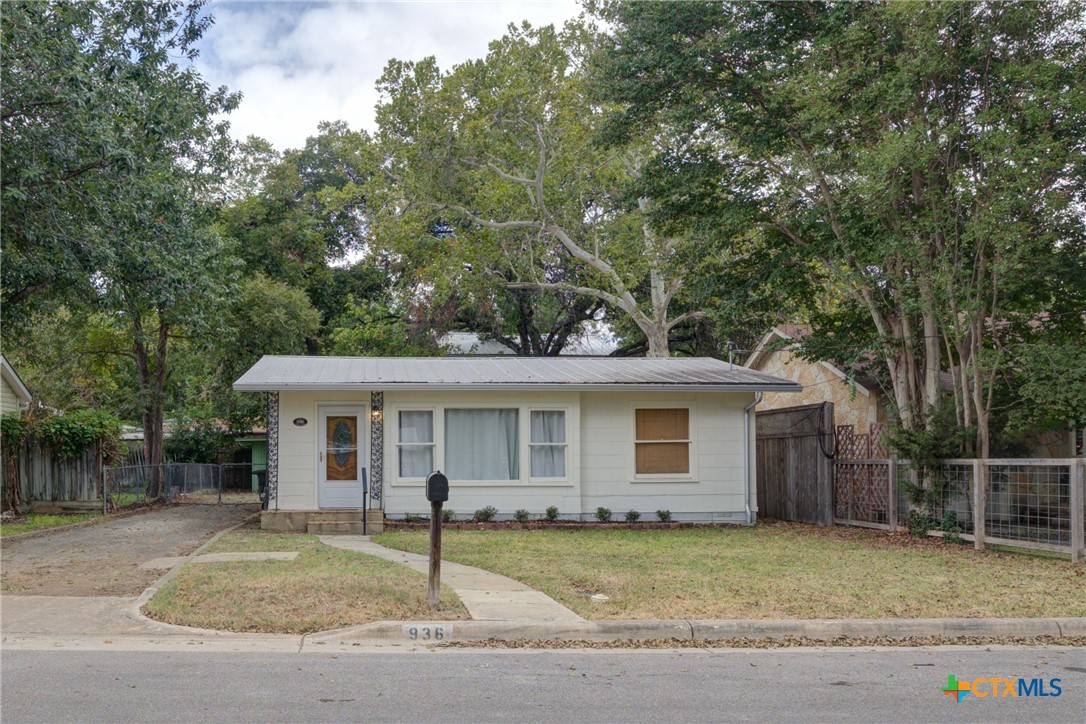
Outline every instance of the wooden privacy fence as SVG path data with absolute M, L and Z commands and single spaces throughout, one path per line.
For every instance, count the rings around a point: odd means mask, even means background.
M 60 458 L 39 438 L 27 438 L 22 442 L 18 454 L 4 463 L 3 470 L 5 491 L 13 482 L 18 492 L 20 506 L 39 503 L 69 504 L 73 507 L 92 507 L 100 504 L 101 473 L 103 464 L 100 447 L 96 445 L 89 446 L 81 455 L 74 458 Z
M 835 451 L 833 403 L 825 403 L 758 412 L 756 416 L 757 496 L 759 515 L 778 519 L 829 525 L 833 523 L 832 491 L 833 470 L 832 457 Z
M 1086 557 L 1086 459 L 946 459 L 923 473 L 929 487 L 937 481 L 945 493 L 929 512 L 935 519 L 952 522 L 963 539 L 973 541 L 979 549 L 991 544 L 1067 553 L 1076 562 Z M 920 485 L 921 474 L 905 460 L 867 458 L 835 460 L 834 501 L 834 523 L 895 530 L 907 523 L 910 507 L 907 493 L 908 485 Z M 942 535 L 943 531 L 932 531 L 932 535 Z

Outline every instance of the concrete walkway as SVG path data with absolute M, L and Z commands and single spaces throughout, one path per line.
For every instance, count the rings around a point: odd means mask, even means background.
M 456 592 L 475 621 L 554 622 L 582 622 L 583 618 L 544 594 L 510 578 L 474 567 L 443 561 L 441 567 L 441 581 Z M 427 556 L 390 549 L 372 542 L 368 536 L 318 536 L 321 543 L 340 549 L 359 552 L 407 566 L 427 576 L 430 564 Z

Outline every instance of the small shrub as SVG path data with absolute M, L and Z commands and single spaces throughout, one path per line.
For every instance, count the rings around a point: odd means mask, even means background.
M 229 449 L 232 444 L 231 440 L 216 423 L 208 421 L 189 421 L 175 429 L 170 436 L 165 439 L 163 445 L 164 456 L 171 461 L 185 463 L 214 464 L 219 462 L 221 452 L 225 449 Z
M 455 519 L 455 511 L 451 509 L 442 509 L 442 521 L 445 523 L 452 523 Z
M 939 528 L 939 522 L 933 515 L 915 510 L 911 510 L 907 516 L 906 525 L 908 531 L 911 535 L 919 537 L 926 537 L 928 532 Z
M 549 506 L 546 510 L 545 515 L 547 520 L 552 522 L 557 520 L 559 515 L 559 508 L 556 506 Z
M 514 514 L 514 520 L 521 523 L 529 521 L 530 516 L 529 512 L 525 509 L 517 509 Z
M 640 519 L 641 515 L 638 511 L 634 510 L 630 510 L 625 514 L 625 518 L 626 522 L 636 522 Z
M 958 520 L 956 512 L 952 510 L 946 510 L 938 529 L 944 532 L 943 539 L 948 542 L 961 544 L 966 542 L 961 536 L 963 529 Z
M 487 522 L 493 520 L 497 514 L 497 509 L 493 506 L 487 506 L 475 511 L 475 520 L 479 522 Z
M 666 509 L 656 511 L 656 516 L 660 522 L 668 522 L 671 520 L 672 516 L 671 512 Z
M 423 516 L 417 514 L 409 513 L 405 513 L 405 521 L 409 523 L 422 523 L 427 521 Z
M 596 517 L 598 521 L 602 523 L 607 522 L 611 520 L 612 513 L 610 509 L 602 506 L 599 506 L 596 511 Z

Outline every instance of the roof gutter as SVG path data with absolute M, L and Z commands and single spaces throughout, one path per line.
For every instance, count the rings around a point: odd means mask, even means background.
M 753 525 L 753 515 L 750 503 L 751 495 L 750 455 L 749 444 L 750 412 L 762 401 L 763 393 L 759 390 L 755 396 L 754 400 L 744 408 L 743 446 L 744 464 L 744 503 L 747 525 Z

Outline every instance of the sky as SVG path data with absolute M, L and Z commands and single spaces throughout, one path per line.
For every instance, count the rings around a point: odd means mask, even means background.
M 418 60 L 433 54 L 443 70 L 461 61 L 484 56 L 489 42 L 502 36 L 508 24 L 526 20 L 535 25 L 560 24 L 581 11 L 574 0 L 478 2 L 436 0 L 425 2 L 339 2 L 235 1 L 213 2 L 207 8 L 216 21 L 201 41 L 197 68 L 213 87 L 224 85 L 245 95 L 240 107 L 229 115 L 232 135 L 239 141 L 251 134 L 268 139 L 279 151 L 302 146 L 308 136 L 315 135 L 319 121 L 346 120 L 351 127 L 374 131 L 374 107 L 379 97 L 374 86 L 389 59 Z

